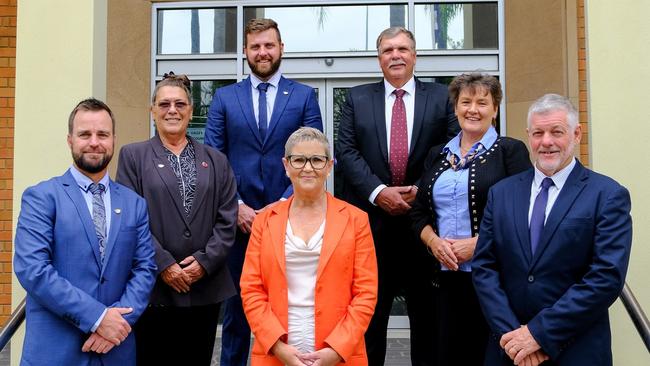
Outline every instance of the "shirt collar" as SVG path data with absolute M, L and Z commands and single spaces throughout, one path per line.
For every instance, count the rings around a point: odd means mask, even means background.
M 576 161 L 575 156 L 568 165 L 550 177 L 553 181 L 554 184 L 560 191 L 566 182 L 571 172 L 576 165 Z M 540 187 L 543 179 L 547 177 L 543 172 L 541 172 L 535 164 L 534 168 L 535 172 L 534 181 L 533 183 L 536 188 Z
M 84 192 L 88 192 L 89 185 L 94 182 L 88 177 L 85 175 L 73 164 L 69 170 L 78 185 Z M 109 176 L 107 171 L 99 182 L 101 184 L 103 184 L 107 189 L 109 186 Z
M 412 96 L 414 95 L 416 86 L 414 76 L 413 76 L 399 89 L 401 89 L 405 91 L 407 95 Z M 385 93 L 385 97 L 387 98 L 394 92 L 392 91 L 398 89 L 393 86 L 385 79 L 384 78 Z
M 282 75 L 280 71 L 279 70 L 267 81 L 265 81 L 277 89 Z M 253 88 L 257 89 L 258 85 L 263 82 L 263 81 L 258 78 L 255 74 L 251 73 L 250 76 L 250 80 Z
M 490 125 L 490 127 L 484 134 L 480 140 L 471 147 L 475 147 L 479 144 L 483 145 L 483 149 L 478 153 L 480 154 L 490 148 L 494 143 L 498 137 L 498 135 L 494 127 Z M 447 143 L 443 149 L 443 152 L 456 154 L 457 156 L 461 157 L 460 147 L 460 143 L 462 136 L 462 131 Z

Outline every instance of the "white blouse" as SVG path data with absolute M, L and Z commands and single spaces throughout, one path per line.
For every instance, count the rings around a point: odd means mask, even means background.
M 294 346 L 301 352 L 313 352 L 315 340 L 314 305 L 316 278 L 325 226 L 325 220 L 307 243 L 293 233 L 289 220 L 286 227 L 285 242 L 286 271 L 288 288 L 288 344 Z

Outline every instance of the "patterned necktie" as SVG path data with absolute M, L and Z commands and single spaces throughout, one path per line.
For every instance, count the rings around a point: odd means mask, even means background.
M 92 203 L 92 215 L 96 233 L 99 244 L 100 257 L 103 264 L 105 253 L 106 229 L 106 215 L 104 203 L 102 195 L 105 191 L 105 187 L 102 183 L 98 184 L 93 183 L 89 185 L 88 190 L 93 194 Z
M 259 91 L 258 108 L 258 125 L 260 136 L 262 141 L 264 141 L 266 136 L 268 126 L 267 115 L 267 96 L 266 92 L 270 84 L 268 83 L 261 83 L 256 87 Z
M 549 187 L 553 186 L 555 182 L 550 178 L 547 177 L 542 180 L 541 187 L 542 187 L 535 200 L 530 221 L 530 230 L 531 252 L 534 255 L 540 240 L 545 223 L 545 215 L 548 198 L 548 193 Z
M 407 126 L 405 106 L 403 98 L 405 90 L 397 89 L 392 92 L 396 97 L 392 110 L 391 129 L 389 163 L 391 174 L 391 184 L 394 186 L 401 186 L 404 182 L 408 160 L 408 143 Z

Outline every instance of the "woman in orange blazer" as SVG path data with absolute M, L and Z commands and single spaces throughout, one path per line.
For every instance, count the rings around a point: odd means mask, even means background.
M 377 267 L 373 241 L 366 213 L 330 195 L 325 189 L 325 181 L 332 168 L 329 144 L 323 133 L 313 128 L 303 127 L 290 136 L 285 147 L 284 167 L 293 185 L 294 195 L 287 200 L 264 209 L 254 221 L 240 282 L 243 307 L 255 338 L 251 359 L 251 365 L 320 365 L 327 366 L 344 363 L 351 366 L 368 364 L 365 348 L 364 335 L 374 310 L 377 296 Z

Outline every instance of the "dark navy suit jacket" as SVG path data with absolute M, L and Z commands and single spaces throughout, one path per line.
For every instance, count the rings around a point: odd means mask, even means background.
M 281 76 L 265 140 L 262 141 L 254 114 L 250 77 L 238 83 L 221 88 L 216 91 L 209 110 L 204 142 L 226 154 L 235 174 L 239 197 L 246 204 L 254 209 L 259 209 L 283 197 L 287 197 L 292 193 L 291 184 L 285 173 L 282 161 L 286 140 L 298 127 L 307 126 L 323 130 L 321 115 L 314 89 Z
M 99 364 L 108 365 L 135 365 L 135 339 L 132 333 L 120 344 L 104 355 L 80 351 L 89 332 L 106 307 L 133 307 L 133 312 L 123 316 L 132 326 L 146 307 L 154 283 L 156 270 L 146 202 L 130 189 L 111 181 L 109 185 L 112 211 L 110 230 L 103 265 L 100 259 L 99 246 L 91 214 L 72 173 L 68 172 L 62 176 L 53 178 L 24 191 L 16 232 L 14 267 L 18 279 L 27 292 L 26 329 L 21 365 L 91 365 Z
M 630 252 L 632 236 L 631 205 L 628 191 L 612 179 L 586 169 L 578 162 L 570 174 L 549 214 L 537 250 L 531 255 L 528 219 L 533 169 L 505 179 L 491 187 L 472 264 L 473 281 L 484 313 L 492 332 L 484 365 L 511 365 L 511 361 L 499 346 L 499 339 L 503 334 L 527 324 L 533 337 L 555 365 L 612 365 L 611 338 L 608 309 L 618 296 L 624 284 Z

